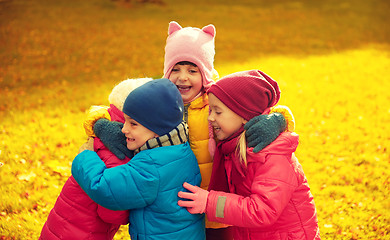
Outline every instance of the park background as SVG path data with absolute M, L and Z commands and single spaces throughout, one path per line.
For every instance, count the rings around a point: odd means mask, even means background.
M 390 239 L 389 165 L 390 135 L 390 2 L 386 0 L 273 0 L 195 0 L 112 1 L 108 0 L 0 0 L 0 166 L 0 239 L 37 239 L 44 223 L 64 183 L 71 173 L 71 163 L 86 138 L 82 125 L 86 110 L 92 105 L 108 105 L 108 95 L 115 84 L 127 78 L 148 77 L 162 77 L 164 49 L 169 21 L 175 20 L 183 26 L 202 27 L 211 23 L 217 28 L 215 67 L 221 76 L 237 71 L 259 68 L 277 80 L 282 91 L 281 104 L 289 106 L 296 118 L 296 131 L 300 136 L 300 144 L 296 154 L 303 166 L 315 199 L 322 239 Z M 127 226 L 122 226 L 115 239 L 128 239 Z

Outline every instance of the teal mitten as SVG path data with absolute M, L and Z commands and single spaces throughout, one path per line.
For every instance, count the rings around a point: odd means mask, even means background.
M 132 158 L 134 154 L 133 152 L 127 148 L 126 138 L 122 131 L 123 123 L 112 121 L 102 118 L 97 120 L 93 128 L 95 134 L 110 151 L 117 157 L 122 160 L 125 159 L 125 156 Z
M 281 132 L 285 130 L 287 126 L 285 117 L 280 113 L 276 112 L 268 115 L 260 115 L 253 118 L 245 124 L 244 128 L 246 131 L 246 138 L 248 147 L 254 147 L 253 152 L 257 153 L 267 146 L 277 138 Z

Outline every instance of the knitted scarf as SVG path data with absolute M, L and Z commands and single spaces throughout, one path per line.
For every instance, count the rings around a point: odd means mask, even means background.
M 188 127 L 187 123 L 183 121 L 176 127 L 168 133 L 159 137 L 150 139 L 143 145 L 139 148 L 134 151 L 135 155 L 136 154 L 143 150 L 156 148 L 159 147 L 177 145 L 182 144 L 188 141 Z
M 214 157 L 212 172 L 211 178 L 208 190 L 212 190 L 219 191 L 229 192 L 229 186 L 228 179 L 224 164 L 226 160 L 231 160 L 233 164 L 232 165 L 232 170 L 230 175 L 230 179 L 232 184 L 236 185 L 240 183 L 244 180 L 245 176 L 245 169 L 243 165 L 239 162 L 239 158 L 236 149 L 238 143 L 239 137 L 244 130 L 243 125 L 240 129 L 227 139 L 221 141 L 217 144 L 217 148 Z

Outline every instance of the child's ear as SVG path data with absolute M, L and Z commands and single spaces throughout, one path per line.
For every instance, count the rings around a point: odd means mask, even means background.
M 215 25 L 210 24 L 202 28 L 203 32 L 204 32 L 211 35 L 213 37 L 215 37 L 216 31 L 215 27 L 213 26 Z
M 170 35 L 175 32 L 183 28 L 177 23 L 178 22 L 172 21 L 169 23 L 168 34 L 169 35 Z

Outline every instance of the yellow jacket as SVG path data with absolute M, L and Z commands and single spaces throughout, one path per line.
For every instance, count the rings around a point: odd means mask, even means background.
M 201 186 L 202 188 L 207 190 L 210 181 L 212 169 L 212 164 L 213 160 L 210 154 L 208 149 L 209 139 L 209 130 L 208 119 L 209 111 L 208 98 L 207 94 L 203 94 L 203 95 L 193 101 L 189 104 L 185 106 L 185 110 L 184 119 L 188 124 L 189 128 L 189 140 L 191 148 L 195 155 L 197 159 L 202 179 Z M 224 228 L 228 226 L 224 224 L 213 222 L 208 221 L 206 216 L 206 228 Z
M 195 155 L 197 159 L 199 166 L 202 178 L 201 187 L 207 190 L 209 183 L 211 175 L 212 168 L 212 164 L 213 160 L 210 154 L 208 149 L 209 139 L 209 130 L 208 119 L 209 111 L 208 98 L 207 94 L 203 94 L 203 95 L 193 101 L 189 104 L 185 106 L 184 120 L 187 121 L 189 128 L 189 140 L 191 148 Z

